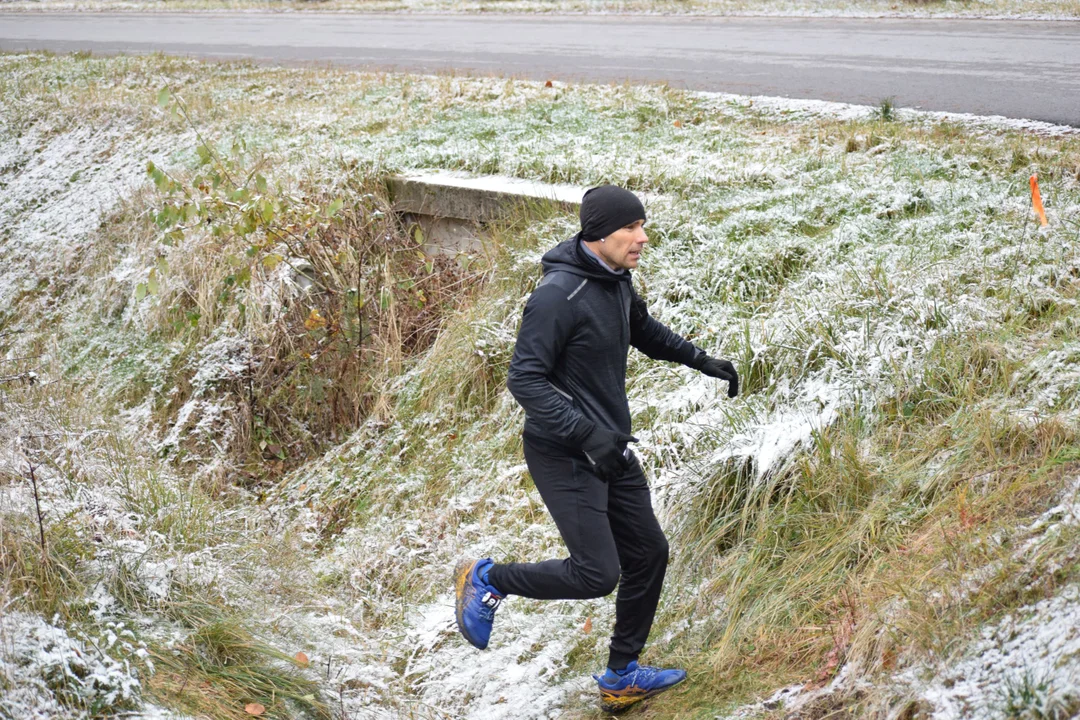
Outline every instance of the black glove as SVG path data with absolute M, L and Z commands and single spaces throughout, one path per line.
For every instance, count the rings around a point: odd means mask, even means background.
M 620 443 L 637 442 L 636 438 L 629 434 L 612 431 L 597 425 L 585 439 L 582 449 L 593 466 L 600 478 L 606 482 L 616 477 L 631 466 L 629 459 L 620 446 Z
M 703 361 L 696 367 L 699 371 L 706 375 L 728 381 L 728 397 L 733 398 L 737 396 L 739 391 L 739 381 L 737 372 L 733 364 L 729 361 L 710 357 L 706 355 Z

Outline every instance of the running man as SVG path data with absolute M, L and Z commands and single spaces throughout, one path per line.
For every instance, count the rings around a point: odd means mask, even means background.
M 580 208 L 581 232 L 547 252 L 542 259 L 543 279 L 527 301 L 508 375 L 508 388 L 527 413 L 523 432 L 524 454 L 531 476 L 569 551 L 569 558 L 532 563 L 497 564 L 488 559 L 462 561 L 455 572 L 457 622 L 462 635 L 479 650 L 487 648 L 496 609 L 508 594 L 540 599 L 582 599 L 606 596 L 618 586 L 615 621 L 606 671 L 596 678 L 604 710 L 616 712 L 676 685 L 687 677 L 684 670 L 658 668 L 637 664 L 656 612 L 668 560 L 668 543 L 653 511 L 649 488 L 641 465 L 627 444 L 634 441 L 625 386 L 628 351 L 630 344 L 653 359 L 680 363 L 727 382 L 729 398 L 738 394 L 738 376 L 731 362 L 713 358 L 650 316 L 645 304 L 632 288 L 631 275 L 648 240 L 643 228 L 646 216 L 642 203 L 632 192 L 607 184 L 586 191 Z

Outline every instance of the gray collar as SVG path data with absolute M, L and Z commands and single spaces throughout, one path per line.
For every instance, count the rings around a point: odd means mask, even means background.
M 614 275 L 621 275 L 626 271 L 621 268 L 615 270 L 610 267 L 582 241 L 581 245 L 587 255 L 591 258 L 601 267 L 608 272 Z

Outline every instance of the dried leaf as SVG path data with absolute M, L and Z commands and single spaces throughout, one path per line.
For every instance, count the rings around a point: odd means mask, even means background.
M 308 666 L 309 662 L 309 657 L 303 652 L 301 651 L 296 653 L 294 657 L 295 661 L 301 666 L 304 667 Z
M 544 87 L 549 88 L 553 87 L 553 83 L 551 80 L 547 80 L 545 83 Z
M 266 709 L 262 704 L 256 703 L 250 703 L 244 706 L 245 712 L 253 716 L 260 716 L 264 714 Z
M 309 330 L 312 330 L 323 327 L 327 324 L 325 318 L 322 317 L 317 308 L 312 308 L 308 317 L 304 323 L 305 327 Z
M 592 622 L 591 617 L 587 617 L 584 624 L 583 629 L 584 634 L 590 634 L 592 629 Z
M 673 124 L 674 124 L 675 127 L 680 128 L 682 127 L 682 124 L 680 120 L 675 120 Z

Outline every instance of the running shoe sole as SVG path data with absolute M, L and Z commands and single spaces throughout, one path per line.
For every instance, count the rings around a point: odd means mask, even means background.
M 627 690 L 613 691 L 600 690 L 601 700 L 600 706 L 603 711 L 610 714 L 619 714 L 626 711 L 637 703 L 650 698 L 675 687 L 684 681 L 685 677 L 671 685 L 658 689 L 639 694 L 635 694 Z

